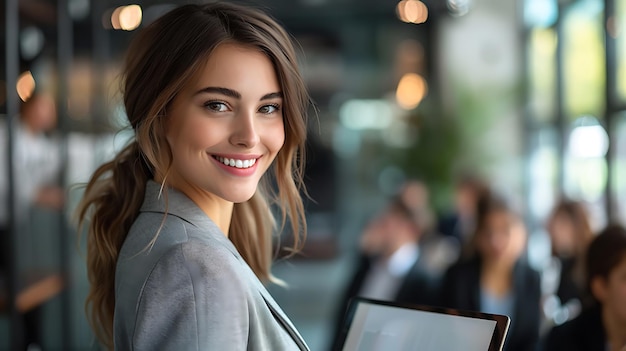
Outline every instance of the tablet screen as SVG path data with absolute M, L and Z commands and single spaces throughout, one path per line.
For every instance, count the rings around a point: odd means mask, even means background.
M 364 299 L 354 299 L 350 305 L 345 324 L 345 333 L 342 347 L 337 349 L 344 351 L 381 351 L 385 350 L 410 351 L 429 351 L 452 350 L 481 351 L 500 350 L 508 327 L 508 317 L 472 312 L 467 312 L 421 306 L 408 306 L 379 301 Z

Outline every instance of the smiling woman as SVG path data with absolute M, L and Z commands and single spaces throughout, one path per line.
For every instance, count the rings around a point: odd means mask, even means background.
M 270 166 L 283 145 L 285 138 L 280 85 L 271 61 L 266 55 L 257 49 L 239 44 L 224 43 L 214 50 L 195 80 L 182 90 L 173 101 L 167 112 L 168 116 L 165 135 L 173 153 L 172 166 L 168 174 L 157 175 L 157 181 L 161 182 L 167 176 L 168 183 L 186 194 L 217 223 L 227 236 L 231 211 L 222 211 L 236 203 L 244 202 L 254 195 L 260 179 Z M 248 166 L 244 168 L 244 161 Z
M 297 250 L 305 231 L 304 214 L 300 194 L 304 161 L 303 156 L 306 131 L 305 115 L 309 100 L 288 34 L 268 16 L 256 10 L 230 4 L 213 3 L 205 5 L 187 5 L 174 9 L 141 31 L 128 50 L 125 73 L 124 102 L 129 121 L 135 132 L 135 139 L 110 162 L 100 167 L 87 185 L 78 213 L 80 222 L 88 225 L 88 271 L 91 287 L 86 306 L 93 326 L 105 347 L 118 349 L 233 350 L 308 350 L 307 345 L 261 283 L 271 279 L 271 236 L 275 228 L 268 201 L 276 202 L 282 211 L 282 228 L 288 220 Z M 269 189 L 268 177 L 276 187 Z

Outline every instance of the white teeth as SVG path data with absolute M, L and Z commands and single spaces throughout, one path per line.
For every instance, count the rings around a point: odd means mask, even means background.
M 225 165 L 237 168 L 247 168 L 251 167 L 256 163 L 256 159 L 243 160 L 226 158 L 222 157 L 217 157 L 218 160 Z

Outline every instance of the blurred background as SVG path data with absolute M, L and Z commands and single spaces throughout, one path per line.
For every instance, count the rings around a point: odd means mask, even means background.
M 288 283 L 287 288 L 271 286 L 270 290 L 304 336 L 312 350 L 326 350 L 335 331 L 335 319 L 353 271 L 363 227 L 408 180 L 418 180 L 427 192 L 424 202 L 436 232 L 441 219 L 455 210 L 459 180 L 472 176 L 505 194 L 523 217 L 528 230 L 527 259 L 540 272 L 551 256 L 551 242 L 545 223 L 557 201 L 564 196 L 581 201 L 586 206 L 594 232 L 610 222 L 626 220 L 626 0 L 271 0 L 242 2 L 264 8 L 290 31 L 301 47 L 300 64 L 315 105 L 310 114 L 309 153 L 306 179 L 311 201 L 307 201 L 308 239 L 302 254 L 275 263 L 274 274 Z M 11 349 L 19 336 L 29 331 L 10 328 L 27 312 L 39 310 L 42 336 L 40 350 L 97 350 L 82 307 L 88 288 L 84 260 L 84 240 L 80 240 L 70 215 L 81 193 L 74 185 L 87 181 L 92 171 L 123 145 L 132 134 L 125 128 L 125 117 L 119 89 L 119 74 L 126 47 L 136 31 L 178 3 L 159 0 L 128 2 L 108 0 L 3 0 L 1 10 L 0 121 L 8 123 L 19 114 L 20 106 L 37 92 L 51 95 L 55 100 L 56 128 L 43 132 L 58 148 L 58 171 L 52 180 L 65 191 L 60 207 L 32 204 L 24 215 L 6 201 L 2 207 L 15 222 L 1 240 L 7 268 L 0 281 L 0 349 Z M 0 166 L 13 201 L 19 195 L 10 186 L 19 175 L 9 172 L 8 144 L 1 144 L 6 161 Z M 448 247 L 437 262 L 453 262 L 459 250 Z M 6 127 L 0 140 L 11 139 Z

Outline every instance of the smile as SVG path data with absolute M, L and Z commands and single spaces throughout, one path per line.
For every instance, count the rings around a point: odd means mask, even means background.
M 243 169 L 252 167 L 256 162 L 256 159 L 252 159 L 246 160 L 228 158 L 217 156 L 213 156 L 214 158 L 224 165 L 236 168 Z

